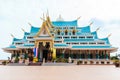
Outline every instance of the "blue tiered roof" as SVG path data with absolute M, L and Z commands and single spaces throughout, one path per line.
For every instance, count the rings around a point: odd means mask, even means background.
M 67 27 L 71 26 L 69 27 L 73 26 L 71 27 L 76 26 L 77 26 L 77 20 L 73 20 L 75 21 L 53 21 L 52 24 L 53 26 L 58 27 L 64 27 L 69 26 Z
M 112 48 L 109 46 L 72 46 L 72 48 L 78 48 L 83 49 L 85 48 L 90 49 L 88 48 L 92 49 L 96 48 L 94 49 L 99 48 Z
M 98 39 L 97 32 L 95 31 L 90 33 L 93 35 L 94 35 L 94 39 Z
M 15 45 L 11 45 L 8 47 L 6 48 L 11 48 L 15 49 L 17 47 Z
M 107 38 L 99 39 L 104 41 L 108 44 L 110 44 L 108 37 Z
M 68 47 L 68 45 L 66 44 L 54 44 L 54 46 L 59 47 Z
M 30 35 L 30 33 L 28 32 L 24 32 L 24 37 L 26 35 Z
M 19 41 L 23 39 L 21 39 L 13 38 L 13 41 Z
M 40 28 L 32 26 L 31 27 L 30 33 L 37 33 L 38 32 Z
M 34 44 L 27 43 L 29 40 L 27 38 L 29 36 L 29 37 L 34 37 L 39 30 L 41 29 L 37 27 L 31 26 L 30 32 L 24 32 L 24 37 L 22 39 L 18 39 L 18 38 L 13 38 L 12 45 L 9 46 L 9 47 L 6 48 L 16 48 L 16 47 L 14 43 L 23 43 L 23 45 L 22 45 L 23 47 L 34 47 Z M 31 39 L 31 40 L 34 40 L 34 39 Z M 21 46 L 21 45 L 20 46 Z
M 97 32 L 96 31 L 92 32 L 91 33 L 90 27 L 89 25 L 84 27 L 79 27 L 77 23 L 77 20 L 72 20 L 74 21 L 53 21 L 52 24 L 57 31 L 57 27 L 60 27 L 61 33 L 60 35 L 57 35 L 57 33 L 54 33 L 55 37 L 54 35 L 54 40 L 56 41 L 60 41 L 63 43 L 54 43 L 54 47 L 58 48 L 58 47 L 62 48 L 71 46 L 70 47 L 70 48 L 75 49 L 95 49 L 93 48 L 98 49 L 103 48 L 108 49 L 106 48 L 111 48 L 111 46 L 108 38 L 99 39 L 97 35 Z M 30 32 L 24 32 L 24 37 L 21 39 L 14 38 L 11 46 L 7 47 L 10 48 L 16 48 L 15 44 L 13 43 L 18 42 L 22 42 L 23 45 L 21 46 L 26 47 L 33 47 L 35 46 L 33 42 L 33 44 L 29 43 L 30 40 L 33 40 L 34 42 L 34 38 L 30 39 L 27 38 L 30 37 L 34 37 L 40 30 L 40 28 L 38 27 L 31 26 Z M 74 35 L 72 34 L 72 30 L 74 29 L 76 30 L 76 34 Z M 64 30 L 68 29 L 68 35 L 65 35 L 64 31 L 66 31 Z M 99 44 L 96 42 L 105 42 L 105 44 Z M 46 37 L 50 37 L 48 36 L 43 36 L 43 38 Z M 84 44 L 80 44 L 84 42 L 85 42 L 87 43 Z M 79 37 L 84 36 L 84 38 L 81 38 Z M 67 37 L 66 36 L 70 38 L 65 38 L 63 37 Z M 90 38 L 88 37 L 92 36 L 92 38 Z M 69 28 L 64 28 L 64 27 L 68 27 Z M 62 37 L 62 39 L 60 38 L 57 37 Z M 75 38 L 72 37 L 77 37 Z M 78 43 L 76 44 L 73 43 Z
M 20 39 L 14 38 L 13 41 L 15 42 L 16 41 L 25 42 L 27 40 L 25 39 Z
M 86 48 L 84 49 L 88 48 L 92 49 L 93 48 L 99 48 L 97 49 L 102 48 L 111 48 L 111 46 L 109 42 L 109 39 L 107 38 L 99 39 L 97 35 L 97 32 L 96 31 L 92 32 L 91 33 L 90 26 L 89 25 L 84 27 L 79 27 L 77 24 L 77 20 L 73 20 L 75 21 L 56 21 L 52 22 L 53 26 L 58 27 L 67 27 L 69 28 L 58 28 L 62 30 L 61 35 L 62 37 L 63 35 L 63 43 L 60 44 L 64 44 L 65 42 L 65 44 L 69 43 L 71 45 L 70 43 L 73 43 L 72 46 L 73 49 L 77 48 L 75 49 L 81 49 Z M 76 29 L 76 31 L 77 31 L 75 35 L 72 35 L 70 31 L 69 33 L 69 30 L 73 30 L 72 29 L 68 27 L 76 27 L 73 29 Z M 61 39 L 56 38 L 59 36 L 60 36 L 60 35 L 57 36 L 56 34 L 55 39 L 55 41 L 61 41 Z M 66 29 L 68 29 L 68 35 L 66 35 L 63 33 Z M 55 46 L 54 44 L 55 47 L 58 46 L 62 47 L 63 45 L 56 44 Z M 92 36 L 94 38 L 86 38 L 88 36 Z M 81 36 L 85 36 L 85 38 L 80 38 L 78 37 Z M 86 43 L 82 45 L 79 43 L 83 42 Z M 65 37 L 64 39 L 65 36 L 69 36 L 70 37 L 66 39 Z M 78 36 L 76 37 L 78 38 L 70 38 L 71 36 L 74 37 Z M 105 43 L 102 44 L 103 41 Z M 77 42 L 78 45 L 76 45 Z M 92 45 L 93 42 L 94 45 Z M 99 43 L 100 41 L 101 43 Z M 75 46 L 74 44 L 75 42 Z M 89 44 L 90 43 L 92 44 Z
M 94 39 L 64 39 L 64 42 L 83 42 L 94 41 Z
M 82 27 L 81 29 L 81 33 L 90 33 L 91 31 L 90 30 L 90 26 L 85 26 L 87 27 Z

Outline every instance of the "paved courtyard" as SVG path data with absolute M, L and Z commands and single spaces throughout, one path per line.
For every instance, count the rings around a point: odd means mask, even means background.
M 73 66 L 0 66 L 0 80 L 120 80 L 120 68 L 115 68 L 115 66 L 111 65 L 78 65 L 80 66 L 75 65 Z

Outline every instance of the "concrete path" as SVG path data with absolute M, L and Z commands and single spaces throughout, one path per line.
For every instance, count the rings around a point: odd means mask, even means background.
M 0 80 L 120 80 L 120 68 L 116 68 L 115 66 L 111 65 L 103 65 L 105 66 L 101 65 L 81 65 L 77 66 L 77 65 L 75 66 L 0 66 Z
M 49 63 L 51 62 L 42 64 L 42 66 L 75 66 L 75 64 L 73 63 Z M 24 64 L 26 63 L 10 63 L 5 66 L 28 66 Z M 40 64 L 39 66 L 41 66 Z
M 75 64 L 73 63 L 46 63 L 42 64 L 42 66 L 75 66 Z
M 23 63 L 10 63 L 5 66 L 27 66 Z

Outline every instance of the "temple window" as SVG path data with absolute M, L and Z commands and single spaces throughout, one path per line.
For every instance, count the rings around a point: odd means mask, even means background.
M 69 44 L 71 43 L 67 43 L 65 44 Z
M 79 44 L 89 44 L 86 42 L 82 42 Z
M 64 29 L 68 29 L 68 27 L 64 27 Z
M 54 36 L 54 34 L 51 35 Z
M 27 39 L 32 39 L 34 37 L 29 37 L 31 36 L 27 37 Z
M 61 39 L 63 38 L 61 37 L 55 37 Z
M 70 37 L 62 37 L 68 39 Z
M 74 36 L 75 37 L 70 37 L 73 38 L 78 38 Z
M 80 44 L 78 43 L 71 43 L 75 45 Z
M 88 36 L 86 37 L 92 39 L 94 37 L 92 36 Z
M 29 43 L 34 43 L 36 41 L 29 41 Z
M 65 31 L 65 35 L 68 35 L 68 31 L 66 29 Z
M 58 29 L 57 34 L 60 35 L 60 30 L 59 31 Z
M 96 44 L 96 42 L 89 42 L 89 44 Z
M 99 42 L 96 44 L 106 44 L 103 42 Z
M 17 45 L 22 45 L 24 43 L 14 43 Z
M 74 36 L 76 32 L 75 28 L 72 32 L 72 33 Z
M 62 41 L 53 41 L 56 43 L 62 43 Z
M 74 29 L 74 27 L 69 28 L 72 29 Z
M 74 43 L 75 45 L 80 43 Z
M 79 36 L 79 38 L 85 38 L 85 36 Z
M 55 28 L 58 29 L 60 29 L 60 27 Z

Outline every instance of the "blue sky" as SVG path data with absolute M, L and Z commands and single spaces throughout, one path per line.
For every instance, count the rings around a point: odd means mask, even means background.
M 40 27 L 42 22 L 42 20 L 40 20 L 40 16 L 41 18 L 43 14 L 47 13 L 47 10 L 49 10 L 49 14 L 51 18 L 54 22 L 60 13 L 64 19 L 65 20 L 74 20 L 81 16 L 81 18 L 78 23 L 80 27 L 85 26 L 86 26 L 91 22 L 93 21 L 94 22 L 92 26 L 91 27 L 91 31 L 93 31 L 100 27 L 100 29 L 98 32 L 99 39 L 100 38 L 107 37 L 111 32 L 112 34 L 111 38 L 110 36 L 109 38 L 112 45 L 119 48 L 120 46 L 120 34 L 119 36 L 120 28 L 120 9 L 119 0 L 0 0 L 0 41 L 0 48 L 6 47 L 10 45 L 12 41 L 12 37 L 9 35 L 12 34 L 17 38 L 22 38 L 23 36 L 23 31 L 20 29 L 24 27 L 25 31 L 29 31 L 30 30 L 30 26 L 28 24 L 29 21 L 33 26 Z M 4 50 L 0 49 L 0 59 L 6 59 L 8 58 L 6 57 L 11 55 L 2 51 Z M 120 53 L 120 51 L 119 49 L 117 53 Z

